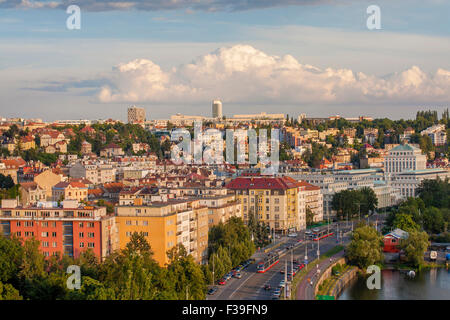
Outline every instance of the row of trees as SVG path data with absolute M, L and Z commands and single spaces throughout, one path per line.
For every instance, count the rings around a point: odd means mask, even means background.
M 436 234 L 447 233 L 450 222 L 450 188 L 448 180 L 423 180 L 418 190 L 418 198 L 411 197 L 402 203 L 387 216 L 384 232 L 386 232 L 392 229 L 399 228 L 408 232 L 423 230 L 430 234 Z
M 352 239 L 346 250 L 346 255 L 350 263 L 364 269 L 371 265 L 382 264 L 384 260 L 383 247 L 383 236 L 373 226 L 360 223 L 354 231 L 352 235 Z M 417 268 L 424 263 L 424 255 L 429 245 L 428 236 L 425 232 L 417 231 L 409 231 L 409 238 L 400 241 L 400 247 L 403 251 L 406 263 Z
M 337 218 L 343 219 L 357 217 L 361 215 L 365 215 L 371 213 L 377 208 L 378 202 L 376 195 L 372 189 L 368 187 L 365 187 L 360 189 L 350 190 L 347 189 L 334 194 L 331 204 L 333 210 L 337 211 Z
M 125 249 L 114 252 L 101 263 L 91 251 L 86 251 L 77 259 L 73 259 L 67 256 L 52 256 L 46 260 L 39 250 L 39 243 L 36 239 L 23 241 L 16 238 L 8 238 L 0 236 L 0 299 L 57 300 L 61 299 L 76 300 L 104 300 L 118 299 L 122 300 L 163 299 L 205 299 L 206 280 L 203 268 L 195 262 L 192 256 L 188 255 L 184 247 L 179 245 L 168 251 L 169 263 L 166 267 L 160 267 L 153 257 L 153 253 L 150 246 L 143 235 L 134 232 Z M 70 275 L 66 273 L 69 265 L 76 265 L 80 267 L 81 273 L 81 286 L 79 290 L 67 288 L 67 280 Z
M 211 227 L 209 234 L 209 254 L 208 265 L 205 269 L 205 274 L 209 283 L 214 282 L 218 280 L 232 269 L 237 266 L 242 262 L 250 258 L 255 251 L 255 245 L 252 239 L 251 231 L 240 218 L 232 217 L 225 223 L 220 222 L 218 225 Z

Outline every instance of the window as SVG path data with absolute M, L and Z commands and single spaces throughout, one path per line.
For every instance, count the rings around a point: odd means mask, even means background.
M 127 220 L 126 223 L 126 225 L 131 225 L 131 221 L 129 220 Z
M 144 226 L 148 226 L 148 221 L 144 220 L 143 223 Z
M 95 235 L 93 232 L 89 232 L 91 233 L 88 233 L 88 237 L 90 238 L 94 238 L 94 234 Z
M 84 248 L 84 242 L 80 242 L 79 246 L 80 248 Z
M 80 232 L 79 235 L 80 238 L 84 238 L 84 232 Z
M 52 242 L 52 247 L 55 248 L 57 247 L 57 242 Z
M 95 244 L 95 243 L 90 242 L 89 244 L 88 242 L 88 248 L 94 248 Z
M 17 221 L 16 224 L 17 227 L 20 227 L 21 223 L 20 225 L 20 221 Z
M 79 225 L 80 228 L 83 228 L 84 226 L 83 222 L 80 222 Z
M 48 237 L 48 232 L 42 232 L 41 235 L 43 237 Z
M 52 237 L 56 237 L 57 235 L 57 233 L 56 232 L 52 232 Z
M 44 241 L 43 243 L 42 241 L 42 246 L 45 247 L 49 247 L 49 242 Z

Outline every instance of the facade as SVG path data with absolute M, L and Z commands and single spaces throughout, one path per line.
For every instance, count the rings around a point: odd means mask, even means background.
M 208 208 L 208 222 L 209 228 L 220 223 L 226 223 L 231 217 L 235 217 L 242 218 L 242 204 L 236 199 L 235 195 L 223 195 L 221 196 L 213 196 L 198 198 L 200 201 L 200 203 Z
M 69 182 L 60 182 L 52 187 L 52 197 L 53 201 L 67 200 L 88 201 L 88 187 L 84 183 L 73 181 Z
M 269 224 L 270 228 L 278 232 L 287 233 L 296 230 L 306 229 L 305 201 L 302 197 L 304 188 L 300 183 L 289 177 L 255 177 L 238 177 L 226 185 L 226 188 L 234 191 L 237 198 L 242 205 L 242 212 L 243 220 L 247 223 L 251 213 L 255 215 L 256 219 Z
M 395 229 L 395 230 L 385 235 L 383 239 L 384 245 L 383 251 L 386 252 L 392 253 L 396 253 L 400 252 L 400 247 L 399 249 L 400 241 L 408 238 L 409 236 L 408 232 L 406 232 L 400 229 Z
M 44 189 L 46 194 L 46 200 L 51 200 L 52 196 L 52 187 L 58 183 L 62 181 L 62 177 L 59 175 L 54 173 L 50 170 L 47 170 L 43 172 L 34 177 L 34 181 L 38 184 L 40 188 Z
M 427 135 L 431 138 L 432 142 L 435 146 L 441 146 L 446 144 L 447 140 L 447 136 L 446 129 L 444 124 L 437 124 L 422 131 L 420 135 Z
M 37 202 L 44 201 L 46 201 L 46 191 L 42 188 L 35 182 L 22 182 L 19 189 L 21 195 L 20 199 L 20 203 L 22 206 L 33 205 L 37 204 Z
M 320 187 L 310 184 L 304 181 L 300 181 L 300 185 L 305 189 L 301 191 L 305 196 L 305 216 L 306 214 L 306 208 L 310 209 L 313 214 L 313 222 L 319 222 L 323 220 L 323 197 L 321 192 Z
M 222 111 L 222 102 L 219 100 L 214 100 L 212 104 L 212 117 L 215 118 L 222 119 L 223 116 Z
M 133 232 L 142 232 L 154 252 L 154 259 L 162 266 L 169 263 L 167 252 L 178 244 L 182 244 L 186 249 L 188 254 L 191 254 L 198 263 L 206 263 L 207 259 L 208 233 L 208 208 L 200 204 L 199 200 L 180 200 L 155 203 L 148 205 L 142 205 L 142 201 L 135 201 L 135 205 L 120 206 L 116 207 L 116 221 L 118 225 L 119 233 L 119 240 L 120 248 L 124 248 L 128 242 Z
M 98 258 L 102 259 L 117 249 L 117 233 L 114 216 L 107 215 L 104 207 L 81 206 L 75 201 L 64 201 L 61 207 L 55 206 L 51 203 L 46 203 L 42 206 L 19 206 L 16 200 L 2 200 L 2 206 L 0 210 L 0 221 L 3 234 L 7 236 L 15 235 L 23 239 L 29 239 L 34 238 L 40 241 L 40 249 L 46 257 L 58 254 L 78 258 L 82 252 L 91 249 Z
M 421 170 L 426 169 L 426 156 L 422 154 L 420 149 L 408 144 L 402 144 L 395 147 L 388 151 L 388 155 L 385 157 L 385 161 L 384 166 L 386 174 L 394 174 L 410 170 Z
M 400 193 L 402 198 L 413 197 L 417 195 L 417 190 L 424 179 L 433 180 L 438 179 L 445 180 L 446 178 L 450 178 L 450 171 L 446 169 L 442 168 L 433 168 L 435 169 L 412 170 L 389 175 L 390 183 L 394 188 L 398 189 Z
M 92 153 L 92 147 L 91 143 L 87 142 L 88 141 L 83 141 L 82 144 L 81 148 L 81 152 L 83 155 Z
M 135 106 L 131 106 L 133 107 L 128 108 L 127 116 L 128 120 L 128 123 L 134 124 L 137 123 L 141 123 L 145 122 L 146 118 L 146 113 L 144 108 L 140 108 Z
M 116 168 L 115 170 L 112 165 L 108 164 L 89 164 L 75 163 L 69 170 L 69 175 L 74 178 L 82 178 L 86 179 L 90 181 L 94 184 L 101 184 L 113 182 L 115 181 Z

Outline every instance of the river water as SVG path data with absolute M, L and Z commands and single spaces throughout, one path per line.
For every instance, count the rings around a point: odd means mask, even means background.
M 415 278 L 411 279 L 407 277 L 405 273 L 393 270 L 382 270 L 381 287 L 380 291 L 376 289 L 368 290 L 366 283 L 366 278 L 360 276 L 348 285 L 339 297 L 338 300 L 450 300 L 450 269 L 440 268 L 434 268 L 421 271 L 416 274 Z

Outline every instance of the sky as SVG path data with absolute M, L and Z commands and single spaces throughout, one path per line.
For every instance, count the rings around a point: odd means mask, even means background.
M 225 115 L 262 112 L 288 114 L 293 117 L 305 112 L 309 116 L 365 116 L 411 119 L 418 110 L 431 109 L 441 112 L 450 106 L 450 0 L 341 0 L 207 0 L 95 1 L 89 0 L 65 1 L 0 0 L 0 117 L 41 118 L 46 121 L 61 119 L 99 119 L 112 118 L 126 120 L 126 109 L 131 105 L 145 107 L 148 119 L 162 119 L 176 113 L 211 116 L 211 100 L 221 98 Z M 81 11 L 81 27 L 78 31 L 66 28 L 67 6 L 77 4 Z M 381 16 L 381 30 L 368 30 L 366 21 L 372 15 L 366 11 L 369 5 L 379 5 Z

